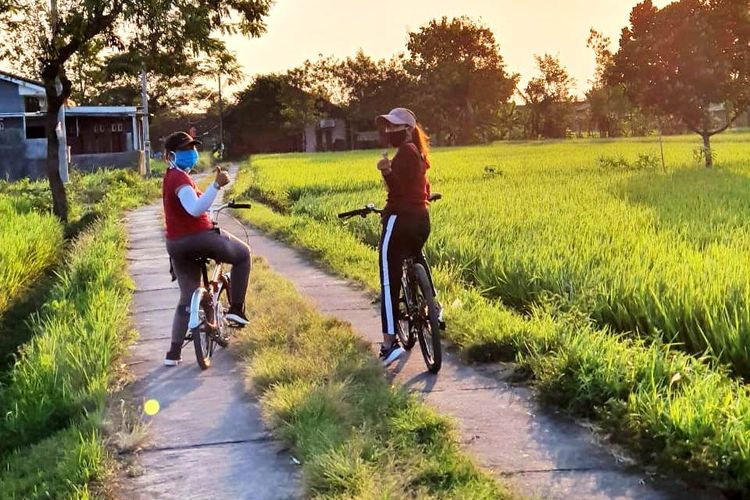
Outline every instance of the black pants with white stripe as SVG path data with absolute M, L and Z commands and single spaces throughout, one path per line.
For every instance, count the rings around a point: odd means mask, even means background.
M 398 302 L 401 286 L 402 266 L 405 259 L 411 257 L 418 263 L 423 265 L 432 281 L 431 273 L 422 251 L 430 233 L 430 222 L 429 215 L 427 211 L 418 213 L 383 214 L 383 227 L 379 249 L 379 261 L 381 285 L 381 313 L 383 332 L 390 335 L 395 335 L 398 309 Z

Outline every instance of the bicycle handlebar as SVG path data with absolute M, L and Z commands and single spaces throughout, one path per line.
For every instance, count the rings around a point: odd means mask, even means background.
M 363 218 L 372 213 L 382 213 L 383 209 L 376 208 L 373 204 L 369 204 L 362 208 L 354 210 L 341 213 L 337 214 L 339 219 L 347 219 L 353 217 L 359 216 L 363 217 Z M 442 194 L 438 193 L 433 193 L 429 196 L 428 201 L 432 202 L 442 199 Z
M 359 209 L 351 211 L 350 211 L 338 214 L 338 218 L 343 219 L 345 219 L 357 216 L 365 216 L 370 212 L 365 209 Z
M 233 200 L 231 201 L 215 207 L 212 207 L 208 210 L 213 213 L 217 213 L 227 208 L 238 209 L 250 209 L 252 204 L 246 203 L 238 203 Z
M 237 203 L 233 201 L 227 204 L 229 208 L 238 209 L 249 209 L 251 208 L 251 204 L 247 203 Z

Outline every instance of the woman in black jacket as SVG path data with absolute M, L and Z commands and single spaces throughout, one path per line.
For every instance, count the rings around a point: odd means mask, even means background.
M 383 331 L 383 343 L 379 354 L 384 366 L 390 365 L 404 353 L 395 335 L 398 321 L 398 302 L 401 285 L 402 264 L 405 258 L 412 257 L 426 269 L 429 275 L 429 268 L 424 258 L 422 250 L 430 234 L 430 221 L 428 209 L 430 193 L 430 184 L 427 177 L 427 171 L 430 167 L 429 150 L 429 139 L 411 111 L 405 108 L 395 108 L 388 114 L 377 117 L 376 122 L 382 136 L 386 138 L 390 146 L 397 148 L 397 153 L 390 161 L 385 153 L 377 166 L 383 177 L 387 191 L 387 202 L 383 216 L 383 226 L 379 248 L 379 260 L 381 287 L 381 312 Z

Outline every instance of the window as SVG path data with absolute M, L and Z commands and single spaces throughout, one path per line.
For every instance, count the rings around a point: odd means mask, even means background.
M 123 130 L 123 125 L 122 123 L 118 123 L 117 126 L 117 130 L 118 132 L 122 132 Z
M 5 126 L 4 121 L 3 119 L 0 119 L 0 132 L 5 130 Z
M 42 139 L 46 138 L 45 128 L 44 125 L 29 125 L 26 129 L 26 139 Z
M 24 108 L 26 113 L 35 113 L 41 111 L 41 107 L 39 98 L 34 96 L 24 96 Z

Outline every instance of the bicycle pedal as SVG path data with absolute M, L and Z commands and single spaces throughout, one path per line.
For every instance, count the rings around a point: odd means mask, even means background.
M 228 339 L 219 337 L 220 338 L 216 338 L 215 340 L 218 345 L 223 348 L 227 348 L 229 344 L 229 343 Z

